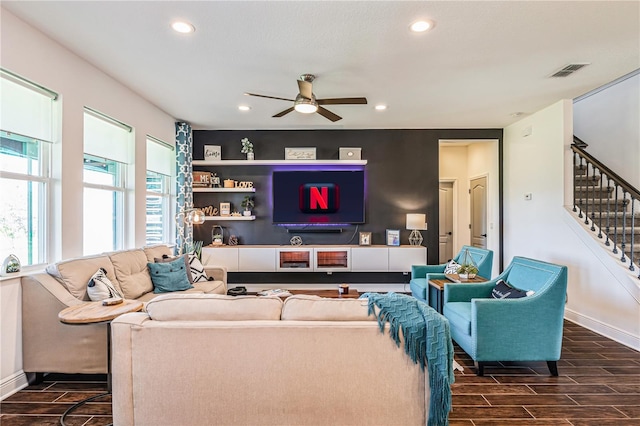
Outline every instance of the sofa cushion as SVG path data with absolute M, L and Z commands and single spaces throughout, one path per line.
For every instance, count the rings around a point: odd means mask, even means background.
M 322 298 L 317 296 L 301 295 L 295 295 L 287 298 L 283 304 L 281 320 L 329 321 L 376 321 L 375 315 L 367 315 L 368 308 L 368 304 L 366 299 L 354 299 Z
M 186 269 L 187 277 L 190 283 L 193 283 L 193 277 L 191 273 L 191 269 L 189 263 L 189 257 L 188 253 L 183 255 L 174 257 L 168 255 L 164 255 L 160 258 L 154 258 L 153 261 L 155 263 L 166 263 L 171 262 L 179 258 L 182 258 L 185 264 Z
M 156 297 L 147 304 L 146 309 L 151 319 L 161 321 L 171 321 L 178 320 L 187 321 L 210 320 L 234 321 L 239 320 L 280 320 L 283 302 L 279 297 L 231 296 L 212 294 L 168 294 Z
M 147 265 L 148 261 L 147 257 L 142 249 L 135 249 L 111 253 L 109 256 L 114 268 L 116 277 L 120 285 L 123 294 L 126 299 L 135 299 L 146 293 L 153 291 L 153 285 L 149 273 Z
M 157 263 L 147 263 L 154 288 L 154 294 L 186 290 L 193 288 L 193 287 L 189 281 L 187 273 L 187 267 L 185 263 L 184 258 L 180 257 L 171 262 Z
M 454 327 L 470 335 L 471 333 L 471 302 L 449 302 L 444 304 L 444 316 L 449 320 L 451 327 Z
M 190 272 L 194 283 L 195 282 L 203 282 L 208 280 L 208 278 L 203 265 L 200 260 L 195 253 L 188 253 L 188 260 L 190 267 Z
M 456 274 L 461 266 L 453 259 L 446 264 L 444 271 L 445 274 Z
M 122 292 L 117 279 L 114 267 L 109 257 L 105 255 L 100 255 L 66 260 L 50 265 L 46 268 L 46 272 L 60 281 L 70 294 L 80 300 L 90 300 L 87 294 L 87 285 L 92 276 L 101 268 L 105 269 L 106 275 L 118 291 Z
M 410 288 L 414 296 L 422 299 L 427 300 L 427 278 L 415 278 L 410 280 Z
M 104 268 L 100 268 L 90 279 L 87 285 L 87 294 L 92 301 L 100 301 L 111 298 L 122 299 L 122 296 L 106 275 L 106 271 Z
M 157 258 L 162 258 L 166 256 L 171 257 L 173 256 L 173 250 L 168 246 L 164 244 L 157 245 L 149 246 L 142 248 L 147 258 L 147 262 L 153 262 Z
M 491 297 L 494 299 L 507 299 L 520 298 L 528 296 L 533 294 L 533 291 L 527 291 L 518 289 L 501 279 L 496 282 L 496 284 L 492 290 Z

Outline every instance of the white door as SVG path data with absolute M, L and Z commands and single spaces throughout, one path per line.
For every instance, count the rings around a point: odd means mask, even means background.
M 487 248 L 487 198 L 486 194 L 487 182 L 487 177 L 480 177 L 470 181 L 470 192 L 471 222 L 470 226 L 471 236 L 471 246 L 482 248 Z
M 452 239 L 453 227 L 453 182 L 440 182 L 439 187 L 439 263 L 445 263 L 453 257 L 453 243 Z

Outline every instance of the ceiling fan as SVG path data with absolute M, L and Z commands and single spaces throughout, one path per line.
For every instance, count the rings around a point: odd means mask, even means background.
M 289 99 L 250 93 L 245 93 L 245 95 L 260 97 L 265 98 L 289 101 L 294 103 L 293 107 L 288 108 L 273 116 L 275 118 L 281 117 L 295 110 L 302 113 L 318 113 L 333 122 L 337 121 L 343 118 L 321 106 L 322 105 L 366 104 L 368 100 L 364 97 L 340 98 L 317 99 L 313 93 L 312 88 L 312 83 L 315 79 L 315 75 L 311 74 L 302 74 L 297 82 L 298 83 L 299 93 L 295 99 Z

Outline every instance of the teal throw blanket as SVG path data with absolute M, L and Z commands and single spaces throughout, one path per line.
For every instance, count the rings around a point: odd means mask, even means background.
M 410 296 L 393 293 L 384 294 L 372 293 L 365 293 L 360 298 L 368 298 L 368 315 L 374 314 L 377 318 L 381 331 L 384 332 L 385 322 L 389 323 L 389 333 L 399 347 L 400 343 L 400 330 L 404 339 L 404 348 L 409 357 L 423 369 L 426 365 L 428 370 L 430 391 L 430 402 L 427 426 L 448 426 L 448 415 L 451 408 L 451 390 L 450 385 L 454 383 L 453 364 L 453 349 L 448 320 L 425 303 Z M 376 315 L 375 306 L 379 309 Z

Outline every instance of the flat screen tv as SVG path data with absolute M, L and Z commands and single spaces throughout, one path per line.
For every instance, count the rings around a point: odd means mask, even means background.
M 322 171 L 273 171 L 272 179 L 273 224 L 323 224 L 328 225 L 365 223 L 365 178 L 363 170 L 324 170 Z

